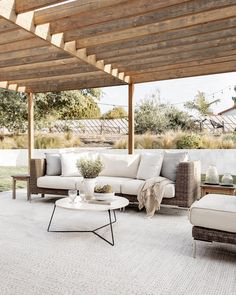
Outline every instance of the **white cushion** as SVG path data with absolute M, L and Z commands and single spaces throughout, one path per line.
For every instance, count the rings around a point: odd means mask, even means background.
M 61 161 L 60 154 L 58 153 L 45 153 L 46 159 L 46 175 L 53 176 L 61 175 Z
M 77 167 L 77 161 L 81 159 L 82 158 L 86 158 L 88 157 L 88 153 L 85 152 L 81 153 L 76 153 L 73 152 L 69 153 L 63 153 L 61 154 L 61 158 L 62 176 L 71 176 L 69 177 L 77 176 L 81 176 L 81 174 Z
M 191 223 L 196 226 L 213 229 L 236 233 L 236 198 L 235 196 L 215 194 L 208 194 L 198 201 L 197 201 L 191 206 L 190 211 L 189 218 Z
M 177 168 L 180 162 L 183 162 L 188 160 L 188 153 L 186 152 L 165 152 L 162 166 L 161 173 L 162 176 L 171 180 L 175 182 L 176 178 L 176 174 Z
M 79 188 L 79 183 L 84 179 L 81 177 L 71 177 L 53 176 L 42 176 L 44 177 L 39 177 L 37 180 L 37 186 L 41 188 L 58 189 L 70 189 Z
M 129 179 L 129 180 L 122 183 L 121 186 L 121 191 L 123 194 L 134 195 L 138 196 L 139 193 L 143 186 L 145 182 L 144 180 L 133 179 Z M 164 197 L 162 198 L 173 198 L 175 195 L 175 185 L 173 184 L 167 184 L 164 189 Z
M 164 194 L 163 198 L 174 198 L 175 196 L 175 184 L 171 183 L 172 184 L 167 184 L 164 189 Z
M 129 179 L 129 181 L 123 182 L 121 185 L 121 192 L 124 194 L 132 195 L 136 195 L 137 196 L 140 191 L 142 187 L 145 182 L 144 180 L 133 179 Z
M 112 186 L 114 192 L 117 193 L 121 193 L 121 185 L 125 182 L 129 181 L 129 179 L 128 178 L 116 177 L 102 176 L 98 176 L 96 180 L 97 185 L 103 185 L 101 186 L 108 184 Z
M 137 174 L 137 178 L 146 180 L 150 178 L 156 177 L 160 175 L 160 173 L 162 166 L 163 158 L 163 154 L 158 154 L 160 155 L 154 154 L 142 154 Z
M 140 160 L 140 155 L 127 155 L 107 154 L 101 154 L 100 156 L 104 166 L 104 168 L 100 174 L 102 176 L 121 177 L 136 178 L 138 168 Z

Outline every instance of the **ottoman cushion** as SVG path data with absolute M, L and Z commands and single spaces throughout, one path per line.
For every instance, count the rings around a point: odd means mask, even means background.
M 236 233 L 236 196 L 225 195 L 213 194 L 208 194 L 198 201 L 197 201 L 191 206 L 190 211 L 189 218 L 191 223 L 195 226 L 207 228 Z

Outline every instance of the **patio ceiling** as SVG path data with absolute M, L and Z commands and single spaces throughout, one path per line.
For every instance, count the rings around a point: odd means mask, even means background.
M 236 0 L 141 0 L 80 0 L 76 1 L 32 0 L 0 0 L 0 87 L 27 92 L 43 92 L 119 85 L 219 73 L 236 71 Z

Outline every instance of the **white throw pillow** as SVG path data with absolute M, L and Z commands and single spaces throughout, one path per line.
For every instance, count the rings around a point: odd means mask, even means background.
M 103 176 L 121 177 L 136 178 L 138 168 L 140 160 L 140 155 L 129 155 L 109 154 L 101 154 L 100 157 L 104 166 L 104 167 L 100 175 Z
M 163 160 L 163 154 L 142 154 L 138 170 L 137 177 L 139 179 L 147 180 L 148 179 L 159 176 L 161 171 Z
M 58 153 L 45 153 L 46 159 L 46 175 L 51 176 L 56 176 L 61 175 L 61 161 L 60 154 Z
M 77 167 L 77 161 L 83 158 L 88 158 L 88 152 L 78 153 L 71 152 L 73 153 L 62 153 L 61 156 L 61 160 L 62 176 L 81 176 L 81 174 Z
M 180 162 L 183 162 L 188 161 L 188 153 L 186 152 L 165 152 L 164 155 L 163 163 L 161 171 L 161 175 L 164 177 L 169 179 L 175 182 L 176 178 L 176 174 L 177 168 Z

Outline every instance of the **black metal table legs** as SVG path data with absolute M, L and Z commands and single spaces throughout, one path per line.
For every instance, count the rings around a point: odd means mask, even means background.
M 72 232 L 77 232 L 92 233 L 94 234 L 109 244 L 113 246 L 114 246 L 114 237 L 112 224 L 116 222 L 117 221 L 116 216 L 115 210 L 107 210 L 109 218 L 109 223 L 108 223 L 93 230 L 73 230 L 69 231 L 63 230 L 50 230 L 51 225 L 54 215 L 56 209 L 56 205 L 55 204 L 53 210 L 48 226 L 47 231 L 50 232 L 59 232 L 63 233 Z M 108 240 L 96 232 L 99 230 L 108 226 L 110 227 L 111 237 L 111 241 Z M 112 220 L 111 213 L 111 211 L 113 211 L 114 219 L 115 220 Z

